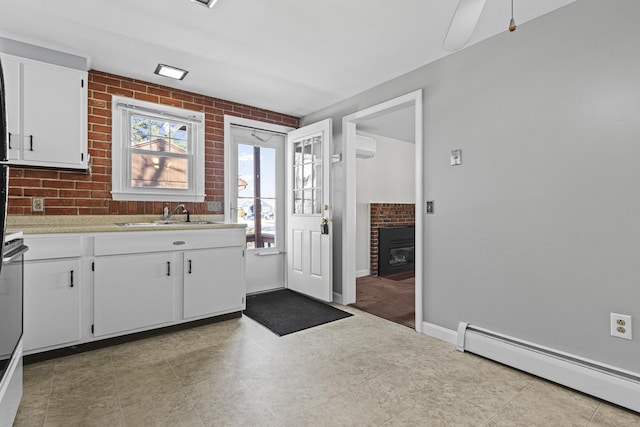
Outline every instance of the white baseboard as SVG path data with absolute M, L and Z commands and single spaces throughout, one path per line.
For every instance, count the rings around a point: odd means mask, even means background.
M 364 270 L 362 270 L 356 271 L 356 278 L 365 277 L 371 275 L 371 271 L 368 269 Z
M 431 337 L 447 342 L 451 344 L 456 345 L 457 339 L 457 332 L 428 322 L 423 322 L 422 327 L 422 333 Z

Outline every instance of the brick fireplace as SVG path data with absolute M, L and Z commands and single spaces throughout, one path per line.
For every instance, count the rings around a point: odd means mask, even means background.
M 384 227 L 415 226 L 415 204 L 393 203 L 370 203 L 370 270 L 372 275 L 377 275 L 379 259 L 379 228 Z

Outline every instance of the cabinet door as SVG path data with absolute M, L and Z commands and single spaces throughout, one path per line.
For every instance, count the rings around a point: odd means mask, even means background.
M 5 91 L 5 99 L 7 114 L 8 152 L 8 160 L 15 160 L 20 158 L 21 128 L 21 66 L 20 62 L 6 56 L 2 56 L 2 64 L 4 77 Z
M 86 110 L 86 72 L 68 69 L 47 64 L 24 61 L 23 66 L 23 160 L 27 162 L 36 162 L 40 165 L 66 167 L 79 167 L 85 162 L 87 117 Z
M 59 345 L 80 340 L 80 258 L 45 261 L 35 261 L 25 262 L 24 269 L 24 345 L 25 351 Z
M 231 247 L 189 251 L 184 253 L 184 318 L 188 318 L 219 313 L 236 311 L 243 309 L 244 285 L 244 260 L 242 247 Z
M 95 258 L 94 277 L 94 335 L 99 336 L 153 326 L 173 321 L 173 279 L 176 272 L 172 260 L 172 253 L 153 253 L 136 255 L 99 257 Z

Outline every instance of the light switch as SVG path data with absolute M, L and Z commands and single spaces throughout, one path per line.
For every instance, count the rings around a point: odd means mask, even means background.
M 426 213 L 429 214 L 434 214 L 434 201 L 427 201 L 426 204 Z
M 462 157 L 462 151 L 461 149 L 457 149 L 455 150 L 451 150 L 451 156 L 450 163 L 452 166 L 457 165 L 461 165 Z

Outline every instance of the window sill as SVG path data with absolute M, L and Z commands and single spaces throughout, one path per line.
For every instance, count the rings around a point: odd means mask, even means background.
M 145 192 L 144 194 L 137 192 L 117 192 L 111 191 L 113 201 L 151 201 L 174 202 L 204 202 L 205 194 L 182 194 L 163 191 L 157 192 Z

